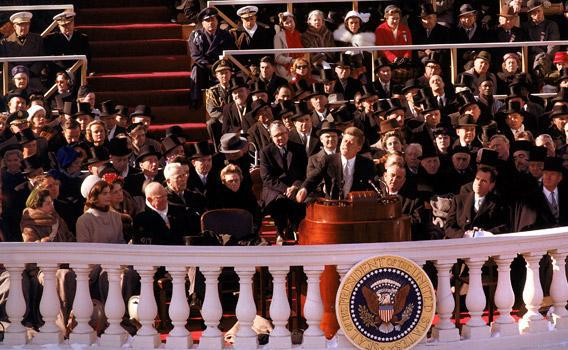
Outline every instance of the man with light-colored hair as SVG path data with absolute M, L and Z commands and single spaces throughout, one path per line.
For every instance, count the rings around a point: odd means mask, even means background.
M 205 211 L 205 197 L 199 193 L 187 190 L 187 182 L 189 174 L 188 167 L 185 166 L 179 163 L 168 163 L 164 169 L 164 175 L 166 182 L 166 188 L 168 205 L 178 207 L 184 211 L 186 215 L 192 223 L 197 231 L 199 228 L 199 221 L 201 216 Z

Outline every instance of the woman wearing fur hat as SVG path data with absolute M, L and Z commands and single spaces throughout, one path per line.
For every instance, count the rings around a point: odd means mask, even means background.
M 367 46 L 371 46 L 375 45 L 375 34 L 372 32 L 362 32 L 361 29 L 364 23 L 368 22 L 371 14 L 365 13 L 361 13 L 352 10 L 347 13 L 344 20 L 344 23 L 339 25 L 339 27 L 332 33 L 337 46 L 351 46 L 356 47 Z M 371 71 L 372 56 L 370 52 L 366 52 L 364 53 L 358 50 L 354 50 L 345 52 L 353 56 L 360 55 L 363 57 L 359 57 L 369 72 Z M 353 59 L 358 60 L 354 56 Z
M 330 47 L 335 46 L 333 35 L 324 24 L 324 15 L 322 11 L 318 10 L 313 10 L 308 15 L 308 27 L 304 33 L 301 36 L 302 45 L 307 48 Z M 334 62 L 336 55 L 331 52 L 326 53 L 312 53 L 310 56 L 310 60 L 314 65 L 322 63 L 322 61 L 329 62 Z

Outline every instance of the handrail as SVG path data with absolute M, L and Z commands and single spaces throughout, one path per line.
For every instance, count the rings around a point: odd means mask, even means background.
M 73 73 L 80 68 L 81 72 L 80 77 L 82 85 L 86 84 L 87 74 L 87 59 L 85 55 L 63 55 L 59 56 L 33 56 L 11 57 L 0 57 L 0 64 L 2 64 L 2 81 L 3 95 L 9 90 L 9 62 L 28 62 L 32 61 L 35 62 L 58 61 L 77 61 L 74 65 L 66 70 L 69 73 Z M 56 85 L 54 84 L 43 96 L 47 98 L 51 96 L 56 90 Z
M 434 44 L 412 45 L 384 45 L 349 47 L 330 47 L 308 48 L 265 49 L 235 50 L 224 50 L 220 58 L 226 57 L 234 62 L 238 61 L 232 56 L 245 55 L 252 55 L 257 54 L 264 55 L 303 53 L 342 52 L 355 50 L 373 52 L 385 50 L 391 51 L 402 50 L 440 50 L 449 49 L 451 57 L 451 82 L 454 84 L 458 76 L 458 69 L 457 65 L 458 59 L 458 49 L 467 49 L 510 48 L 521 48 L 522 67 L 522 71 L 526 73 L 529 71 L 528 52 L 528 47 L 547 46 L 555 46 L 568 45 L 568 40 L 556 40 L 554 41 L 534 41 L 512 42 L 467 43 L 451 44 Z M 373 82 L 375 79 L 375 60 L 373 60 L 372 65 L 373 72 L 372 76 Z M 240 64 L 236 65 L 249 75 L 247 70 L 242 68 Z
M 214 266 L 267 266 L 280 264 L 284 261 L 293 261 L 292 265 L 319 266 L 323 263 L 333 265 L 351 265 L 368 257 L 393 253 L 417 261 L 452 260 L 482 254 L 488 257 L 493 256 L 541 251 L 568 252 L 568 241 L 565 237 L 568 232 L 568 227 L 555 228 L 518 233 L 513 233 L 473 239 L 457 239 L 407 242 L 294 246 L 258 246 L 236 247 L 131 245 L 91 243 L 58 243 L 40 244 L 18 243 L 0 243 L 1 256 L 0 263 L 7 264 L 30 263 L 30 254 L 42 252 L 35 259 L 47 264 L 56 263 L 68 263 L 72 264 L 87 263 L 97 264 L 103 261 L 107 264 L 130 265 L 151 264 L 155 265 Z M 168 257 L 166 262 L 161 258 Z
M 46 11 L 61 10 L 65 11 L 69 10 L 74 11 L 74 4 L 63 4 L 61 5 L 40 5 L 18 6 L 0 6 L 0 12 L 25 11 Z M 56 26 L 57 28 L 57 22 L 53 21 L 41 34 L 42 37 L 44 37 L 51 33 Z

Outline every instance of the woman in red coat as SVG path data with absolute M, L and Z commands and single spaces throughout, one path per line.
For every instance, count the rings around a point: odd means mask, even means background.
M 376 45 L 412 45 L 412 39 L 410 29 L 404 24 L 400 23 L 400 9 L 394 5 L 390 5 L 385 8 L 385 13 L 384 15 L 385 21 L 375 29 Z M 380 51 L 379 54 L 386 57 L 390 62 L 394 62 L 398 59 L 403 58 L 411 58 L 411 50 L 398 50 L 396 51 L 386 50 L 384 51 Z

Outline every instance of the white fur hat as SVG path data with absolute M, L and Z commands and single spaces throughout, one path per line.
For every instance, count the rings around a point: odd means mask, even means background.
M 86 177 L 82 183 L 81 188 L 81 195 L 86 199 L 87 199 L 90 192 L 96 183 L 102 180 L 101 178 L 96 175 L 90 175 Z
M 31 122 L 33 117 L 36 113 L 42 111 L 45 117 L 47 112 L 46 112 L 45 108 L 39 105 L 34 105 L 27 109 L 28 115 L 27 121 Z
M 352 10 L 348 12 L 345 17 L 345 22 L 351 17 L 356 17 L 360 19 L 362 23 L 366 23 L 368 22 L 370 17 L 370 13 L 360 13 L 357 11 Z

